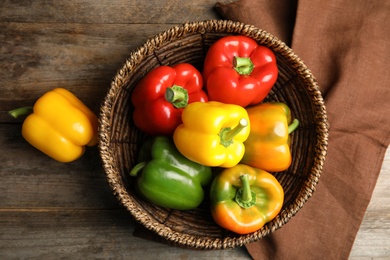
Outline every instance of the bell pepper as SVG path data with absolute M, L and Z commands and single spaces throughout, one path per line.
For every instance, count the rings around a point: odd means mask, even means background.
M 221 102 L 212 101 L 210 102 L 195 102 L 189 105 L 183 110 L 182 117 L 183 123 L 176 128 L 173 136 L 174 142 L 179 151 L 187 158 L 203 165 L 210 166 L 231 167 L 235 165 L 242 159 L 245 149 L 243 143 L 247 138 L 249 134 L 250 124 L 246 110 L 238 105 L 221 103 Z
M 74 94 L 63 88 L 56 88 L 47 92 L 37 100 L 33 107 L 25 107 L 16 109 L 8 112 L 14 117 L 28 114 L 23 123 L 22 128 L 22 136 L 33 146 L 52 158 L 60 162 L 70 162 L 75 160 L 82 156 L 85 150 L 85 146 L 93 146 L 97 144 L 98 140 L 97 134 L 98 124 L 98 120 L 95 114 L 79 99 Z
M 258 45 L 256 41 L 246 36 L 227 36 L 220 39 L 213 44 L 208 51 L 205 58 L 203 73 L 204 83 L 210 100 L 226 103 L 236 104 L 244 107 L 256 104 L 262 101 L 268 94 L 277 80 L 278 74 L 278 70 L 274 53 L 268 48 L 262 45 Z
M 239 164 L 234 167 L 225 169 L 218 175 L 214 179 L 211 185 L 210 192 L 210 204 L 212 216 L 215 222 L 222 227 L 238 234 L 246 234 L 257 231 L 261 228 L 268 222 L 275 218 L 282 208 L 284 199 L 284 192 L 282 187 L 276 178 L 271 174 L 263 170 L 251 167 L 247 165 Z
M 156 136 L 143 144 L 140 150 L 139 157 L 139 163 L 134 166 L 130 173 L 131 176 L 137 176 L 136 184 L 136 188 L 139 194 L 147 200 L 159 206 L 179 210 L 188 210 L 198 207 L 204 199 L 204 192 L 203 187 L 211 183 L 212 176 L 211 167 L 204 166 L 189 160 L 179 153 L 175 146 L 171 137 L 165 136 Z
M 278 102 L 273 102 L 269 103 L 263 103 L 259 105 L 247 108 L 247 110 L 251 124 L 250 134 L 248 138 L 244 143 L 246 151 L 241 161 L 241 163 L 266 170 L 272 172 L 277 172 L 285 170 L 291 165 L 292 159 L 289 140 L 289 134 L 297 128 L 300 122 L 296 119 L 292 120 L 291 112 L 289 108 L 286 104 Z
M 135 125 L 141 130 L 151 135 L 172 135 L 175 129 L 181 122 L 181 114 L 183 109 L 188 104 L 197 101 L 205 102 L 209 100 L 203 89 L 203 80 L 200 72 L 193 66 L 187 63 L 182 63 L 172 67 L 166 66 L 160 66 L 148 73 L 137 85 L 132 93 L 131 100 L 134 107 L 133 118 Z

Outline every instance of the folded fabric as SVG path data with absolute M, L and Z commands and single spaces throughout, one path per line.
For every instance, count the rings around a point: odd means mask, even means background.
M 270 236 L 246 246 L 253 259 L 347 259 L 374 189 L 390 139 L 390 35 L 387 30 L 390 23 L 390 1 L 354 1 L 332 0 L 328 1 L 312 0 L 240 0 L 228 4 L 216 3 L 216 9 L 223 18 L 252 24 L 276 36 L 290 46 L 297 55 L 301 58 L 316 77 L 325 100 L 330 126 L 328 154 L 320 181 L 313 196 L 290 222 Z

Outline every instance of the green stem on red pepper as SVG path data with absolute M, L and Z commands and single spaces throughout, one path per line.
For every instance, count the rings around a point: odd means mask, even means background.
M 131 101 L 134 108 L 133 115 L 133 120 L 136 127 L 142 131 L 149 135 L 172 135 L 176 128 L 182 123 L 181 116 L 183 108 L 192 102 L 207 102 L 208 98 L 203 88 L 203 82 L 201 73 L 192 65 L 188 63 L 179 63 L 172 67 L 163 65 L 151 70 L 145 77 L 141 79 L 135 87 L 131 95 Z M 167 88 L 171 88 L 166 94 Z M 168 96 L 168 101 L 165 97 Z M 178 87 L 171 87 L 176 85 Z
M 250 186 L 248 174 L 245 174 L 240 176 L 241 182 L 242 182 L 242 186 L 239 190 L 238 188 L 235 198 L 236 203 L 239 205 L 243 208 L 247 208 L 251 207 L 256 204 L 256 193 L 250 189 Z
M 249 57 L 239 57 L 235 56 L 233 60 L 233 66 L 236 71 L 241 75 L 250 75 L 254 68 L 254 64 L 253 63 Z
M 165 96 L 166 100 L 171 103 L 172 103 L 174 107 L 179 108 L 183 108 L 187 106 L 188 104 L 189 94 L 188 96 L 188 91 L 182 87 L 177 85 L 175 85 L 171 87 L 166 89 Z
M 245 107 L 258 104 L 264 100 L 276 82 L 278 77 L 278 67 L 276 61 L 276 57 L 272 50 L 266 46 L 260 45 L 253 39 L 249 37 L 241 35 L 231 35 L 223 37 L 212 44 L 207 52 L 202 72 L 204 85 L 210 100 L 218 101 L 223 103 L 239 105 Z
M 239 133 L 246 127 L 248 126 L 248 120 L 244 118 L 240 119 L 240 120 L 238 125 L 232 129 L 233 128 L 228 127 L 221 129 L 220 133 L 219 133 L 221 144 L 226 147 L 233 143 L 233 138 Z

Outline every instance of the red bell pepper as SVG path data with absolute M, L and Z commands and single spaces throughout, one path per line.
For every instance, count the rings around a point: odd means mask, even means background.
M 163 134 L 164 135 L 172 135 L 176 127 L 182 123 L 181 116 L 183 108 L 188 104 L 196 101 L 207 102 L 208 98 L 206 94 L 202 89 L 203 85 L 203 81 L 201 73 L 193 66 L 187 63 L 181 63 L 172 67 L 168 66 L 160 66 L 148 73 L 137 85 L 132 93 L 131 100 L 134 107 L 133 118 L 135 125 L 141 130 L 151 135 Z
M 278 78 L 278 70 L 274 53 L 268 48 L 262 45 L 258 45 L 256 41 L 246 36 L 227 36 L 218 40 L 211 46 L 206 55 L 204 63 L 203 76 L 205 86 L 210 100 L 239 105 L 244 107 L 259 103 L 266 97 Z

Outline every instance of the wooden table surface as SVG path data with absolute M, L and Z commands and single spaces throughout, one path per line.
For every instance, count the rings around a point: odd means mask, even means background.
M 56 87 L 64 87 L 73 92 L 97 113 L 113 76 L 132 50 L 157 33 L 183 22 L 218 18 L 213 10 L 214 0 L 173 1 L 153 1 L 70 0 L 66 1 L 27 0 L 9 1 L 0 1 L 0 215 L 0 259 L 104 258 L 127 259 L 145 258 L 150 260 L 159 257 L 186 259 L 190 258 L 235 259 L 250 259 L 244 248 L 213 251 L 198 251 L 172 247 L 133 236 L 134 224 L 128 212 L 121 207 L 109 188 L 96 147 L 88 149 L 85 155 L 77 161 L 66 164 L 55 162 L 28 144 L 21 136 L 21 119 L 11 119 L 6 112 L 16 107 L 32 105 L 39 96 Z M 390 154 L 388 151 L 374 194 L 351 253 L 351 259 L 379 259 L 390 258 Z

